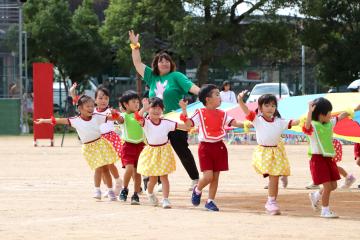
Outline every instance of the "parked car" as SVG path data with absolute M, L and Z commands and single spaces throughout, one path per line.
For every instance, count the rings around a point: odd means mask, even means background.
M 261 95 L 268 94 L 272 94 L 276 96 L 279 100 L 279 83 L 263 83 L 259 84 L 256 84 L 250 93 L 246 103 L 252 102 L 256 102 Z M 291 93 L 286 83 L 281 83 L 281 98 L 291 97 Z
M 60 107 L 62 110 L 65 106 L 66 99 L 68 95 L 67 95 L 65 87 L 63 82 L 54 82 L 53 85 L 53 98 L 54 112 L 59 111 Z M 86 80 L 88 81 L 81 83 L 82 84 L 79 86 L 80 92 L 91 97 L 94 98 L 97 87 L 95 83 L 91 80 Z M 67 84 L 69 89 L 71 86 L 71 81 L 70 80 Z

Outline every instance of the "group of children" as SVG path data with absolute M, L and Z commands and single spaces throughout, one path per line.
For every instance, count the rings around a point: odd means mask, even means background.
M 208 198 L 205 204 L 205 208 L 210 211 L 220 211 L 215 202 L 220 172 L 228 170 L 228 152 L 223 140 L 226 134 L 226 127 L 244 127 L 244 123 L 237 121 L 218 108 L 221 104 L 220 91 L 215 85 L 209 84 L 200 87 L 199 98 L 205 108 L 197 109 L 193 115 L 189 117 L 186 112 L 187 102 L 183 100 L 179 102 L 182 112 L 180 119 L 183 123 L 174 122 L 163 117 L 164 104 L 160 98 L 143 99 L 140 111 L 140 99 L 136 92 L 130 90 L 123 93 L 119 101 L 121 105 L 122 113 L 118 112 L 109 108 L 109 91 L 101 86 L 96 92 L 95 100 L 85 95 L 81 96 L 77 102 L 79 116 L 71 118 L 64 118 L 36 119 L 34 123 L 68 124 L 75 128 L 83 144 L 82 149 L 83 156 L 94 173 L 95 198 L 101 199 L 100 183 L 102 178 L 108 189 L 108 196 L 110 200 L 115 201 L 118 194 L 121 201 L 127 201 L 129 183 L 132 177 L 134 183 L 134 192 L 131 198 L 131 204 L 140 204 L 138 194 L 141 190 L 141 175 L 148 176 L 147 193 L 149 201 L 154 206 L 158 205 L 158 200 L 154 192 L 154 187 L 160 176 L 163 197 L 162 208 L 172 208 L 169 199 L 170 186 L 168 175 L 176 170 L 176 164 L 174 154 L 168 139 L 169 132 L 179 129 L 185 131 L 193 127 L 199 127 L 199 145 L 198 152 L 200 167 L 203 175 L 192 191 L 191 201 L 194 206 L 200 205 L 203 188 L 209 185 Z M 265 211 L 272 215 L 280 215 L 280 209 L 277 203 L 279 178 L 290 176 L 290 165 L 286 155 L 285 148 L 281 141 L 281 135 L 284 130 L 300 124 L 301 120 L 283 120 L 277 109 L 277 100 L 274 95 L 266 94 L 260 97 L 258 101 L 258 108 L 255 112 L 249 110 L 242 100 L 247 91 L 243 91 L 238 96 L 238 102 L 247 119 L 255 129 L 258 146 L 254 150 L 252 164 L 256 172 L 269 179 L 267 200 L 265 204 Z M 302 127 L 304 133 L 309 137 L 311 158 L 310 167 L 313 184 L 322 185 L 322 189 L 309 195 L 312 207 L 318 210 L 320 198 L 322 203 L 321 217 L 332 218 L 338 216 L 329 209 L 330 193 L 338 187 L 336 181 L 340 179 L 339 172 L 336 163 L 333 159 L 335 152 L 333 144 L 333 127 L 338 121 L 352 114 L 344 112 L 336 117 L 331 116 L 332 107 L 330 102 L 322 97 L 310 102 L 307 118 Z M 121 158 L 122 165 L 125 170 L 122 182 L 114 163 Z M 122 139 L 114 132 L 114 120 L 123 125 Z M 114 190 L 111 175 L 115 178 L 115 185 Z

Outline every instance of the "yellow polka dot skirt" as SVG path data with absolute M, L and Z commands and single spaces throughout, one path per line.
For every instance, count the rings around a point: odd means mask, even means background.
M 162 146 L 158 146 L 154 147 L 147 145 L 140 154 L 137 168 L 137 172 L 142 175 L 147 176 L 161 176 L 166 175 L 176 170 L 176 163 L 173 151 L 171 146 L 168 142 L 168 144 Z
M 110 142 L 102 138 L 100 138 L 100 139 L 94 142 L 82 145 L 82 152 L 84 159 L 85 159 L 92 170 L 96 169 L 96 168 L 116 162 L 117 158 L 117 154 Z
M 252 164 L 258 174 L 266 174 L 274 176 L 290 176 L 290 165 L 288 159 L 286 155 L 284 144 L 280 143 L 277 147 L 265 147 L 258 145 L 255 149 L 253 156 Z

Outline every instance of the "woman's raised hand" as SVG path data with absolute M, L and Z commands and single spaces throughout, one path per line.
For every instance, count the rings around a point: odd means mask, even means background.
M 132 44 L 137 44 L 139 40 L 139 34 L 136 34 L 136 36 L 133 30 L 130 30 L 129 33 L 129 39 Z

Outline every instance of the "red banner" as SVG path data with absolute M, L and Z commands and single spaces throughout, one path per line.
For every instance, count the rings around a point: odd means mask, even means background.
M 34 102 L 34 110 L 33 119 L 44 118 L 50 118 L 53 114 L 53 65 L 49 63 L 33 63 L 33 80 Z M 36 139 L 51 139 L 51 146 L 53 146 L 54 130 L 52 124 L 45 124 L 35 125 L 34 123 L 34 144 L 36 147 Z

